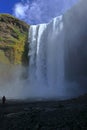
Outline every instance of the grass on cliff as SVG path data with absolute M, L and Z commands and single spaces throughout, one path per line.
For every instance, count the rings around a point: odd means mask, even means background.
M 28 30 L 28 25 L 12 16 L 8 14 L 0 14 L 0 28 L 1 26 L 0 35 L 0 48 L 4 48 L 2 49 L 9 48 L 7 49 L 11 48 L 10 49 L 12 48 L 14 54 L 13 55 L 14 59 L 14 63 L 16 64 L 20 64 L 22 61 L 22 57 L 24 54 L 25 52 L 26 54 L 25 50 L 25 45 L 27 40 Z M 25 28 L 27 29 L 24 29 Z
M 0 14 L 0 19 L 2 17 L 6 17 L 15 18 L 15 17 L 7 13 L 2 13 L 4 14 Z

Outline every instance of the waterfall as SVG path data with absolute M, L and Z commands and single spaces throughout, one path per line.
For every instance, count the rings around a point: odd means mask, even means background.
M 63 17 L 61 16 L 54 18 L 51 22 L 47 24 L 43 24 L 35 25 L 30 26 L 29 33 L 29 54 L 28 54 L 30 58 L 29 65 L 29 78 L 30 82 L 34 89 L 34 86 L 38 89 L 38 87 L 42 89 L 38 90 L 38 91 L 40 91 L 43 96 L 43 91 L 45 91 L 45 95 L 48 91 L 48 94 L 51 90 L 51 94 L 55 94 L 55 91 L 58 90 L 56 93 L 56 95 L 60 95 L 60 93 L 63 93 L 64 89 L 64 34 L 63 21 Z
M 79 55 L 75 51 L 76 49 L 78 53 L 78 51 L 80 47 L 80 43 L 82 45 L 79 40 L 79 34 L 81 34 L 81 26 L 78 31 L 78 35 L 75 35 L 76 29 L 74 24 L 73 27 L 73 33 L 71 23 L 69 26 L 67 20 L 71 22 L 72 24 L 71 18 L 72 17 L 68 17 L 69 15 L 66 17 L 61 15 L 61 16 L 54 18 L 50 23 L 44 24 L 35 25 L 31 25 L 29 31 L 29 60 L 29 76 L 27 88 L 27 95 L 30 97 L 34 97 L 53 98 L 64 99 L 68 98 L 75 97 L 84 93 L 87 91 L 85 86 L 84 83 L 84 77 L 81 77 L 78 73 L 82 75 L 82 66 L 80 66 L 81 60 L 79 64 L 79 61 L 80 55 L 83 56 L 83 52 Z M 86 65 L 85 60 L 83 63 L 83 67 Z M 75 60 L 77 62 L 74 62 L 74 58 Z

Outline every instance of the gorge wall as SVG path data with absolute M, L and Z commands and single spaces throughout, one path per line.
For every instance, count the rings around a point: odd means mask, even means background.
M 85 0 L 84 1 L 80 0 L 76 5 L 64 14 L 64 19 L 65 35 L 65 55 L 66 59 L 65 63 L 65 67 L 66 73 L 65 71 L 66 79 L 73 81 L 71 80 L 78 80 L 82 81 L 82 79 L 83 79 L 87 80 L 85 79 L 87 76 L 87 18 L 86 14 L 87 10 L 86 7 L 87 1 Z

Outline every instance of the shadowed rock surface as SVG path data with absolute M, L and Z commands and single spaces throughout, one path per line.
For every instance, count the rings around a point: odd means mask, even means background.
M 83 81 L 84 83 L 86 79 L 87 81 L 87 14 L 86 16 L 87 9 L 86 4 L 87 6 L 87 2 L 86 0 L 82 1 L 84 0 L 79 0 L 79 2 L 70 9 L 64 14 L 64 19 L 65 35 L 65 60 L 66 58 L 65 65 L 65 71 L 66 69 L 65 73 L 66 79 L 73 81 Z M 87 83 L 85 83 L 86 84 L 87 86 Z M 84 81 L 83 80 L 84 78 Z

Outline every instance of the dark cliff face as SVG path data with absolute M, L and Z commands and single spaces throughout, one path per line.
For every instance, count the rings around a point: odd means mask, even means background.
M 87 14 L 87 9 L 86 4 L 87 6 L 87 2 L 86 0 L 82 1 L 82 0 L 80 2 L 76 4 L 73 8 L 66 12 L 64 16 L 64 26 L 66 31 L 65 34 L 65 44 L 66 42 L 65 49 L 65 60 L 66 58 L 65 65 L 65 74 L 67 78 L 67 79 L 74 80 L 80 79 L 86 77 L 87 77 L 87 17 L 86 12 Z
M 1 63 L 10 64 L 23 64 L 23 65 L 28 63 L 27 58 L 27 52 L 28 50 L 27 51 L 28 45 L 27 41 L 28 35 L 28 30 L 29 26 L 25 23 L 24 22 L 19 20 L 12 16 L 8 14 L 0 14 L 0 61 Z

